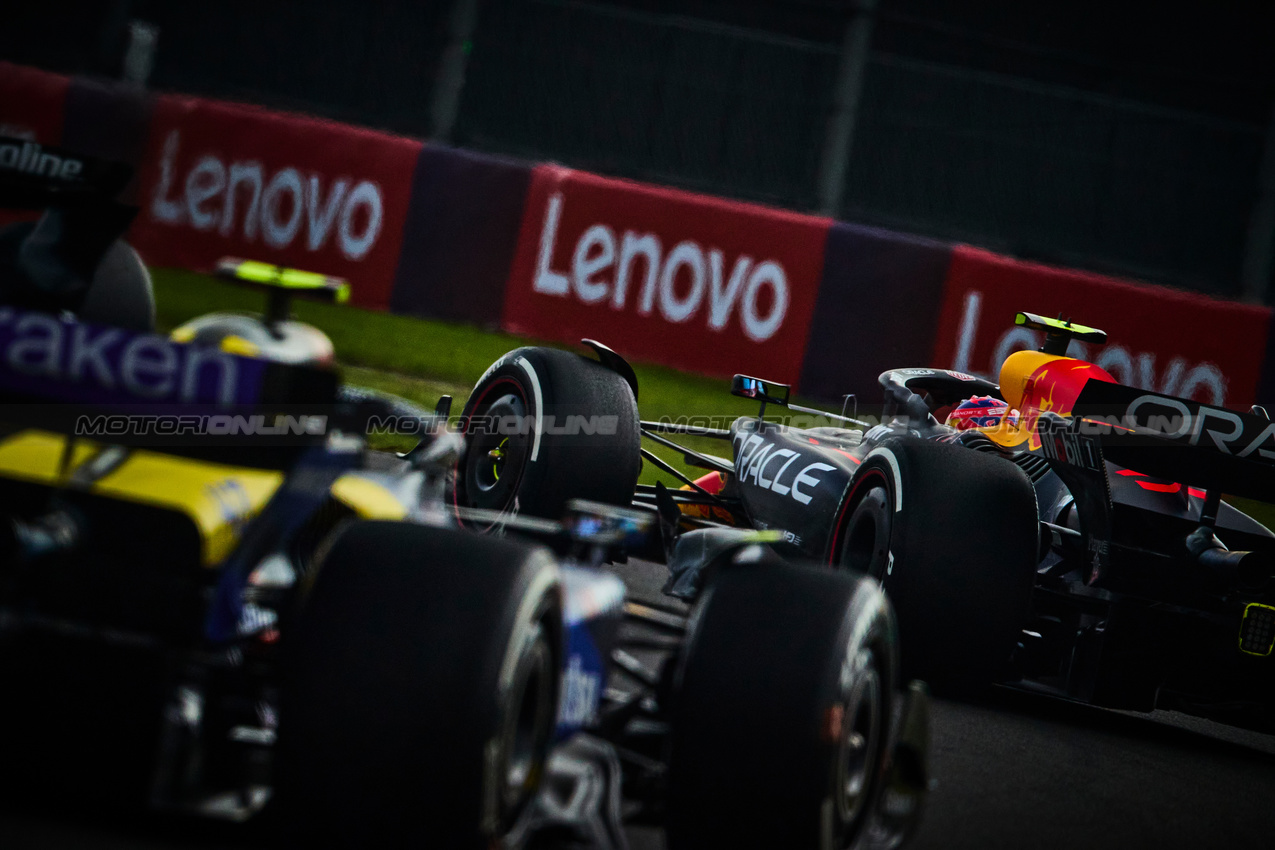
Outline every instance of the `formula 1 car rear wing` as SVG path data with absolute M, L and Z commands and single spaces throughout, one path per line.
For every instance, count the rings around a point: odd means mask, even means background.
M 125 164 L 96 159 L 66 149 L 40 144 L 31 140 L 0 136 L 0 207 L 15 209 L 43 209 L 50 206 L 68 206 L 80 203 L 113 199 L 127 184 L 133 173 L 133 168 Z
M 349 300 L 350 284 L 342 278 L 233 257 L 223 257 L 216 264 L 215 273 L 217 277 L 266 292 L 267 308 L 263 321 L 274 331 L 278 324 L 289 320 L 291 300 L 294 296 L 328 303 L 343 304 Z
M 1275 423 L 1259 415 L 1238 412 L 1105 381 L 1088 380 L 1073 407 L 1073 426 L 1081 433 L 1096 436 L 1104 457 L 1116 464 L 1163 479 L 1275 503 Z
M 7 229 L 0 240 L 0 302 L 50 310 L 78 310 L 100 261 L 129 227 L 138 210 L 117 198 L 132 176 L 132 166 L 90 158 L 68 150 L 42 145 L 34 141 L 0 136 L 0 209 L 42 211 L 38 223 Z
M 1015 325 L 1021 326 L 1034 330 L 1040 330 L 1046 332 L 1046 339 L 1040 350 L 1046 354 L 1065 355 L 1072 340 L 1088 343 L 1101 344 L 1106 343 L 1107 337 L 1105 331 L 1081 325 L 1059 318 L 1053 319 L 1032 313 L 1018 312 L 1015 318 Z

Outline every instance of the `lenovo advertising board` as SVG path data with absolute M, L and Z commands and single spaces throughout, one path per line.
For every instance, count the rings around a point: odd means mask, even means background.
M 253 107 L 185 97 L 163 96 L 154 105 L 145 164 L 140 180 L 142 209 L 132 232 L 132 241 L 150 264 L 209 270 L 220 256 L 235 255 L 349 278 L 354 305 L 377 309 L 389 307 L 420 142 L 315 118 L 277 113 Z
M 600 176 L 544 164 L 533 172 L 505 297 L 502 326 L 508 331 L 568 343 L 593 337 L 629 357 L 711 375 L 742 373 L 793 383 L 797 382 L 817 293 L 830 220 Z

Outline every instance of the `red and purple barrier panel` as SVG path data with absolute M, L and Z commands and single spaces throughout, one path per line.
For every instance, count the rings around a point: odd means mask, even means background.
M 0 135 L 27 139 L 38 143 L 55 145 L 61 143 L 67 91 L 70 85 L 69 77 L 0 61 Z
M 716 376 L 744 372 L 796 384 L 808 394 L 836 400 L 843 392 L 872 393 L 877 373 L 897 365 L 935 365 L 994 376 L 1009 351 L 1037 344 L 1031 332 L 1011 325 L 1016 310 L 1058 314 L 1108 330 L 1111 343 L 1087 354 L 1124 383 L 1236 407 L 1275 396 L 1275 352 L 1269 345 L 1270 309 L 1001 257 L 991 252 L 548 165 L 536 166 L 437 146 L 329 121 L 202 99 L 162 95 L 0 63 L 0 132 L 135 163 L 140 170 L 129 194 L 141 209 L 130 238 L 151 264 L 207 270 L 223 255 L 234 254 L 346 276 L 357 306 L 479 324 L 572 344 L 594 336 L 632 358 Z
M 845 393 L 856 393 L 861 401 L 878 402 L 877 377 L 888 368 L 926 365 L 937 329 L 938 309 L 953 248 L 950 244 L 853 224 L 837 223 L 830 229 L 825 252 L 823 273 L 801 372 L 800 387 L 805 394 L 838 402 Z
M 411 201 L 390 305 L 393 312 L 454 321 L 466 321 L 492 328 L 500 326 L 507 282 L 520 227 L 532 168 L 526 163 L 426 144 L 418 159 L 413 180 Z
M 1220 405 L 1243 408 L 1258 399 L 1275 397 L 1275 357 L 1269 352 L 1268 328 L 1273 320 L 1270 308 L 1217 300 L 1193 293 L 1013 259 L 969 246 L 952 246 L 870 228 L 837 224 L 829 236 L 824 277 L 802 374 L 803 391 L 835 401 L 842 393 L 874 391 L 876 376 L 886 368 L 911 365 L 951 368 L 997 380 L 1001 363 L 1013 351 L 1041 346 L 1041 334 L 1013 325 L 1018 310 L 1065 317 L 1107 331 L 1110 343 L 1100 348 L 1073 343 L 1073 354 L 1095 361 L 1122 383 Z

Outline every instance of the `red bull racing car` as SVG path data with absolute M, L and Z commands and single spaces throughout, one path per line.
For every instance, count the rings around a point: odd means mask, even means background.
M 653 445 L 669 447 L 708 474 L 692 480 L 644 446 L 640 455 L 681 481 L 681 489 L 637 484 L 638 451 L 612 444 L 586 456 L 559 437 L 535 452 L 539 431 L 509 437 L 492 453 L 486 434 L 470 433 L 486 461 L 502 465 L 499 484 L 487 487 L 480 468 L 458 469 L 455 503 L 523 513 L 554 507 L 570 492 L 656 511 L 665 537 L 662 554 L 672 570 L 666 592 L 692 600 L 702 591 L 712 567 L 689 557 L 735 527 L 767 530 L 780 538 L 774 546 L 837 569 L 869 574 L 883 584 L 899 615 L 904 670 L 950 693 L 972 692 L 996 681 L 1111 708 L 1172 709 L 1261 729 L 1275 728 L 1275 534 L 1221 497 L 1275 500 L 1275 428 L 1259 408 L 1244 414 L 1120 385 L 1097 366 L 1065 355 L 1070 341 L 1105 342 L 1100 330 L 1023 313 L 1016 322 L 1047 334 L 1042 350 L 1013 353 L 994 382 L 941 368 L 902 368 L 880 375 L 885 401 L 873 421 L 790 404 L 788 386 L 737 374 L 731 392 L 760 403 L 761 412 L 719 429 L 686 420 L 640 421 L 641 434 Z M 520 348 L 494 365 L 465 406 L 471 415 L 508 405 L 540 415 L 608 409 L 584 387 L 564 387 L 536 372 L 544 351 Z M 669 437 L 714 437 L 731 450 L 721 456 L 685 448 Z M 617 355 L 592 342 L 610 368 L 636 385 L 631 368 Z

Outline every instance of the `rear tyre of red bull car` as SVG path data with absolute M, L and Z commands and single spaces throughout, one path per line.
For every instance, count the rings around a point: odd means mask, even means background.
M 487 848 L 502 839 L 539 789 L 557 716 L 561 663 L 561 592 L 556 565 L 546 550 L 508 541 L 400 523 L 360 522 L 341 532 L 314 577 L 288 634 L 276 772 L 275 819 L 285 846 Z
M 789 564 L 768 552 L 755 563 L 729 565 L 714 578 L 695 607 L 685 648 L 676 668 L 671 723 L 666 831 L 670 850 L 752 847 L 786 849 L 852 847 L 872 826 L 885 785 L 897 675 L 895 625 L 888 602 L 876 582 L 846 573 Z
M 491 366 L 473 389 L 461 416 L 468 449 L 458 465 L 453 488 L 454 504 L 462 510 L 475 508 L 502 513 L 523 513 L 550 519 L 560 518 L 569 499 L 584 499 L 621 506 L 630 505 L 641 466 L 639 419 L 634 391 L 625 378 L 600 363 L 568 351 L 527 346 L 510 352 Z M 469 526 L 480 528 L 490 525 L 490 521 L 470 520 Z
M 923 680 L 945 695 L 972 695 L 1006 675 L 1019 632 L 1028 622 L 1039 553 L 1039 523 L 1034 489 L 1028 477 L 1012 462 L 987 453 L 914 438 L 889 439 L 867 455 L 852 481 L 830 549 L 833 562 L 854 572 L 865 573 L 881 582 L 898 615 L 904 676 Z

